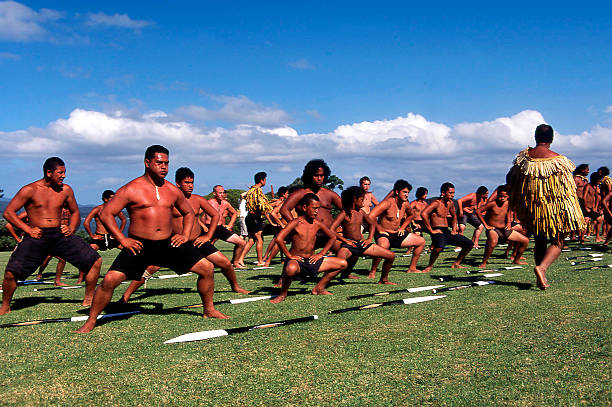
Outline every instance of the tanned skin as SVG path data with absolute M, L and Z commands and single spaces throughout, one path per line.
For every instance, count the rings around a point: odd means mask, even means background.
M 379 202 L 372 192 L 369 192 L 369 190 L 372 182 L 366 179 L 360 183 L 360 187 L 364 189 L 366 192 L 364 199 L 363 206 L 362 210 L 367 214 L 371 211 L 373 205 L 375 206 L 379 204 Z
M 379 219 L 376 227 L 379 234 L 397 233 L 401 236 L 406 236 L 401 244 L 402 248 L 414 247 L 414 252 L 409 268 L 406 272 L 420 272 L 416 266 L 420 256 L 425 246 L 425 240 L 420 236 L 410 233 L 405 233 L 408 226 L 412 220 L 413 216 L 408 199 L 409 189 L 405 188 L 398 191 L 394 191 L 370 212 L 369 216 L 373 219 Z M 379 237 L 376 243 L 384 249 L 390 248 L 390 241 L 385 237 Z M 368 276 L 370 278 L 374 278 L 380 258 L 374 258 L 372 262 L 372 267 Z M 389 284 L 387 276 L 382 275 L 379 283 Z M 401 219 L 405 219 L 402 224 Z
M 273 226 L 285 227 L 288 223 L 281 217 L 280 210 L 283 204 L 286 200 L 289 195 L 288 190 L 281 196 L 269 204 L 274 208 L 270 214 L 270 218 L 273 222 Z M 280 250 L 274 239 L 269 243 L 263 258 L 265 262 L 264 265 L 265 267 L 269 267 L 273 258 L 277 255 Z
M 219 212 L 209 204 L 208 200 L 201 196 L 193 193 L 194 181 L 193 177 L 186 177 L 176 184 L 195 213 L 202 211 L 211 219 L 208 230 L 205 234 L 199 223 L 195 222 L 190 234 L 189 241 L 185 244 L 192 244 L 198 247 L 202 246 L 205 242 L 209 242 L 212 238 L 220 217 Z M 222 272 L 230 284 L 233 291 L 242 294 L 250 293 L 238 284 L 235 272 L 228 258 L 219 251 L 206 257 L 206 259 L 221 269 Z M 122 296 L 122 302 L 127 303 L 132 295 L 138 288 L 144 284 L 146 279 L 143 277 L 141 280 L 133 280 Z M 175 207 L 172 211 L 173 219 L 173 233 L 177 234 L 181 234 L 183 230 L 183 216 Z M 150 276 L 159 270 L 160 266 L 151 266 L 146 269 Z
M 488 192 L 481 194 L 474 192 L 465 196 L 458 200 L 459 216 L 460 217 L 464 215 L 464 212 L 470 214 L 475 212 L 481 206 L 487 202 L 488 196 Z M 479 238 L 484 227 L 480 226 L 481 227 L 475 228 L 472 239 L 475 248 L 479 248 Z M 459 230 L 461 234 L 464 232 L 466 225 L 459 224 Z
M 336 239 L 336 235 L 326 226 L 316 219 L 321 205 L 318 201 L 314 200 L 301 208 L 304 214 L 291 221 L 276 237 L 277 244 L 289 260 L 284 268 L 281 280 L 281 290 L 279 295 L 271 300 L 272 303 L 279 303 L 287 297 L 289 288 L 294 277 L 300 273 L 299 261 L 309 257 L 309 263 L 314 264 L 328 252 Z M 331 279 L 348 266 L 346 260 L 336 257 L 326 257 L 318 270 L 325 274 L 312 290 L 313 295 L 332 295 L 326 288 Z M 328 236 L 329 240 L 319 253 L 314 254 L 316 237 L 319 230 Z M 292 244 L 290 252 L 286 247 L 285 239 L 291 232 Z
M 499 235 L 495 232 L 494 228 L 512 230 L 511 224 L 512 214 L 509 209 L 508 194 L 505 190 L 497 193 L 495 201 L 486 204 L 475 211 L 487 232 L 487 244 L 482 262 L 478 267 L 485 268 L 488 260 L 499 240 Z M 518 251 L 514 254 L 513 264 L 528 264 L 519 260 L 529 244 L 529 239 L 514 229 L 507 239 L 518 244 Z
M 443 233 L 439 230 L 435 230 L 432 228 L 441 227 L 449 227 L 447 218 L 451 218 L 451 234 L 457 234 L 457 214 L 454 205 L 453 200 L 455 192 L 455 188 L 448 188 L 446 191 L 441 193 L 441 198 L 432 202 L 421 213 L 422 219 L 426 229 L 430 234 Z M 433 265 L 443 249 L 442 248 L 434 247 L 431 252 L 428 266 L 424 271 L 428 272 L 433 269 Z M 460 264 L 470 250 L 462 249 L 455 261 L 450 268 L 465 268 Z
M 219 224 L 232 231 L 239 212 L 229 203 L 225 189 L 221 186 L 216 186 L 213 191 L 214 197 L 208 200 L 208 203 L 220 214 Z M 241 237 L 234 233 L 228 240 L 228 242 L 234 244 L 233 256 L 231 261 L 234 268 L 238 268 L 242 269 L 246 268 L 244 264 L 239 263 L 238 261 L 246 243 Z M 206 218 L 208 223 L 205 230 L 210 229 L 210 223 L 212 219 L 209 214 Z M 229 214 L 230 220 L 226 225 L 226 218 Z
M 58 166 L 52 171 L 46 171 L 44 178 L 22 187 L 9 203 L 3 214 L 4 218 L 15 227 L 23 231 L 34 239 L 40 239 L 42 235 L 42 228 L 60 227 L 63 236 L 69 236 L 74 233 L 80 222 L 80 213 L 71 187 L 63 182 L 66 175 L 65 166 Z M 17 281 L 13 273 L 6 270 L 3 283 L 3 300 L 0 315 L 10 313 L 10 303 L 17 286 Z M 87 274 L 85 295 L 82 305 L 87 307 L 91 304 L 93 295 L 99 276 L 102 259 L 96 261 Z M 61 211 L 65 205 L 70 212 L 70 221 L 68 225 L 61 225 Z M 28 218 L 28 223 L 24 222 L 16 212 L 24 207 Z
M 612 211 L 610 206 L 612 203 L 612 191 L 606 195 L 602 201 L 602 205 L 601 205 L 608 220 L 608 222 L 612 220 Z M 608 245 L 612 237 L 612 227 L 608 229 L 608 233 L 603 243 L 604 247 Z
M 353 206 L 350 210 L 350 218 L 344 210 L 338 214 L 331 228 L 332 231 L 337 231 L 338 227 L 342 227 L 342 234 L 336 233 L 336 251 L 339 257 L 347 260 L 348 266 L 342 274 L 343 278 L 357 279 L 358 277 L 351 274 L 353 268 L 358 260 L 358 256 L 353 256 L 349 249 L 341 248 L 340 242 L 356 247 L 356 242 L 360 242 L 364 246 L 368 246 L 372 242 L 376 228 L 376 222 L 363 210 L 364 195 L 353 199 Z M 374 244 L 362 253 L 371 257 L 382 258 L 385 260 L 382 267 L 382 272 L 380 284 L 395 284 L 388 281 L 388 276 L 395 258 L 395 254 L 391 251 L 375 244 Z M 369 226 L 369 231 L 368 238 L 364 239 L 361 229 L 364 222 Z
M 109 233 L 100 219 L 99 215 L 108 202 L 115 196 L 113 194 L 109 197 L 103 199 L 103 204 L 96 206 L 87 216 L 84 221 L 84 227 L 87 232 L 92 240 L 102 240 L 104 235 Z M 117 217 L 119 218 L 120 222 L 119 230 L 120 230 L 122 234 L 124 230 L 127 223 L 127 220 L 124 214 L 120 212 Z M 91 220 L 95 221 L 95 233 L 92 233 L 91 226 Z M 94 250 L 99 250 L 99 246 L 95 243 L 92 243 L 91 246 Z
M 600 194 L 598 189 L 601 181 L 598 181 L 596 184 L 588 183 L 583 187 L 582 201 L 584 206 L 584 209 L 588 212 L 597 212 L 599 208 L 601 199 Z M 600 243 L 604 241 L 600 236 L 600 226 L 603 221 L 603 216 L 600 216 L 594 220 L 587 216 L 587 220 L 595 226 L 596 234 L 596 242 Z M 583 237 L 581 234 L 581 243 L 585 243 Z
M 142 249 L 142 243 L 138 240 L 126 237 L 119 229 L 114 218 L 125 208 L 129 211 L 130 220 L 129 235 L 148 240 L 164 240 L 170 238 L 172 245 L 176 247 L 189 241 L 195 220 L 195 214 L 183 193 L 175 186 L 165 180 L 168 170 L 168 154 L 156 153 L 153 158 L 144 160 L 145 174 L 131 181 L 116 192 L 114 199 L 110 201 L 100 214 L 100 218 L 106 228 L 124 248 L 137 255 Z M 95 326 L 97 317 L 110 301 L 115 288 L 126 279 L 126 275 L 116 270 L 109 270 L 102 283 L 96 290 L 88 320 L 75 332 L 84 333 L 91 331 Z M 197 288 L 204 306 L 204 317 L 229 318 L 214 308 L 213 299 L 214 287 L 213 264 L 203 258 L 192 267 L 191 271 L 198 274 Z M 181 234 L 173 234 L 173 207 L 183 215 Z

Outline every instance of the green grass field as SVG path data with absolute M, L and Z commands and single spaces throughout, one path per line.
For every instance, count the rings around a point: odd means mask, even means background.
M 365 277 L 370 263 L 361 259 L 356 268 L 362 279 L 331 283 L 332 296 L 310 296 L 313 283 L 293 283 L 288 299 L 277 306 L 264 301 L 234 305 L 218 305 L 218 309 L 231 316 L 231 320 L 204 320 L 198 307 L 164 314 L 159 309 L 199 303 L 194 276 L 149 281 L 147 288 L 134 294 L 132 306 L 149 311 L 126 319 L 105 321 L 87 336 L 73 333 L 82 323 L 70 322 L 0 329 L 0 405 L 300 405 L 321 406 L 470 405 L 610 405 L 612 400 L 610 384 L 611 290 L 611 268 L 578 272 L 564 257 L 589 253 L 575 250 L 563 255 L 547 274 L 552 287 L 543 293 L 535 287 L 532 252 L 525 253 L 531 265 L 521 270 L 503 271 L 504 276 L 494 278 L 499 284 L 448 292 L 445 299 L 412 305 L 397 305 L 327 316 L 329 310 L 424 295 L 432 293 L 407 293 L 348 301 L 346 296 L 390 290 Z M 0 318 L 2 323 L 87 314 L 80 306 L 83 290 L 33 291 L 41 286 L 21 286 L 15 294 L 12 313 Z M 409 259 L 398 256 L 390 278 L 403 288 L 442 284 L 449 286 L 465 283 L 457 280 L 439 283 L 438 276 L 466 276 L 464 272 L 448 268 L 456 253 L 444 251 L 433 274 L 405 274 Z M 188 332 L 237 327 L 311 315 L 319 314 L 317 321 L 254 331 L 200 342 L 164 345 L 163 341 Z M 238 271 L 239 282 L 256 295 L 275 294 L 272 284 L 282 269 L 277 263 L 273 269 Z M 215 300 L 237 298 L 222 275 L 216 275 Z M 498 248 L 489 263 L 493 267 L 510 265 Z M 482 248 L 469 254 L 465 265 L 474 266 L 481 260 Z M 65 270 L 66 282 L 75 283 L 76 270 L 70 266 Z M 105 272 L 118 251 L 103 254 Z M 10 253 L 0 253 L 0 266 L 3 271 Z M 612 255 L 607 253 L 599 264 L 612 264 Z M 51 279 L 55 266 L 53 261 L 44 277 Z M 222 243 L 217 245 L 230 257 L 229 245 Z M 126 286 L 119 286 L 113 300 L 118 299 Z M 419 266 L 425 266 L 428 255 L 422 256 Z

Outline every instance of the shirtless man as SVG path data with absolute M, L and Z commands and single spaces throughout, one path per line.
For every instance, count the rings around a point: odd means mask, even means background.
M 360 256 L 366 255 L 375 258 L 385 258 L 382 268 L 381 284 L 391 284 L 388 280 L 388 275 L 395 259 L 395 254 L 391 251 L 380 246 L 372 242 L 375 234 L 376 224 L 363 209 L 363 204 L 366 193 L 364 189 L 360 187 L 352 186 L 343 191 L 341 195 L 343 210 L 336 218 L 332 226 L 331 230 L 336 232 L 336 250 L 339 258 L 343 258 L 347 260 L 348 266 L 342 274 L 341 278 L 359 278 L 350 274 Z M 369 233 L 367 239 L 364 239 L 361 230 L 363 223 L 368 225 Z M 342 228 L 342 234 L 337 233 L 338 226 Z
M 3 284 L 3 298 L 0 315 L 10 312 L 10 302 L 16 289 L 18 280 L 25 280 L 50 255 L 58 256 L 72 264 L 79 270 L 87 270 L 85 295 L 82 305 L 87 307 L 91 304 L 94 291 L 99 275 L 102 260 L 97 252 L 92 249 L 80 238 L 73 234 L 80 222 L 79 211 L 72 188 L 63 182 L 66 175 L 65 163 L 59 157 L 50 157 L 43 165 L 43 178 L 21 188 L 9 203 L 3 214 L 6 220 L 26 234 L 11 256 L 6 267 Z M 69 225 L 61 225 L 61 210 L 66 204 L 71 214 Z M 23 222 L 16 213 L 24 206 L 28 219 L 28 223 Z
M 90 245 L 94 250 L 105 251 L 120 247 L 119 244 L 106 229 L 100 219 L 99 215 L 108 202 L 112 199 L 115 194 L 112 190 L 105 190 L 102 195 L 103 204 L 96 206 L 87 216 L 84 221 L 84 227 L 90 237 L 95 242 Z M 127 221 L 125 216 L 121 211 L 118 215 L 120 222 L 119 229 L 123 234 Z M 93 219 L 95 222 L 95 233 L 92 233 L 90 225 Z
M 612 191 L 606 195 L 602 201 L 601 208 L 602 206 L 604 219 L 608 226 L 612 226 Z M 605 240 L 602 244 L 607 247 L 612 237 L 612 227 L 609 227 Z
M 282 217 L 280 210 L 283 204 L 289 196 L 289 192 L 287 187 L 281 186 L 277 192 L 278 198 L 274 200 L 270 203 L 273 208 L 272 212 L 270 214 L 270 218 L 273 222 L 271 225 L 274 237 L 288 224 Z M 263 258 L 265 262 L 263 267 L 269 267 L 273 258 L 277 255 L 280 249 L 273 238 L 267 248 Z
M 145 173 L 119 189 L 114 197 L 106 206 L 99 216 L 106 228 L 123 247 L 99 286 L 96 290 L 88 319 L 77 332 L 82 333 L 89 332 L 95 327 L 97 317 L 110 302 L 115 288 L 126 279 L 140 280 L 147 267 L 151 265 L 170 267 L 179 273 L 190 271 L 198 274 L 197 288 L 204 306 L 204 317 L 229 318 L 215 309 L 213 302 L 214 285 L 213 266 L 193 244 L 185 244 L 190 239 L 195 220 L 195 214 L 188 201 L 180 190 L 165 179 L 168 171 L 169 151 L 161 145 L 154 145 L 147 148 L 144 159 Z M 116 223 L 115 217 L 126 207 L 130 217 L 129 238 L 122 234 Z M 175 207 L 182 215 L 182 233 L 178 234 L 173 233 L 173 211 Z
M 409 268 L 406 272 L 420 272 L 416 266 L 419 258 L 425 246 L 425 239 L 413 233 L 407 233 L 406 230 L 413 217 L 408 199 L 408 195 L 412 187 L 407 181 L 401 179 L 396 181 L 391 194 L 371 210 L 369 217 L 377 221 L 375 238 L 377 244 L 385 249 L 394 248 L 414 248 L 414 253 Z M 368 278 L 374 278 L 381 258 L 374 258 L 372 262 L 372 266 Z M 383 272 L 380 283 L 390 284 Z
M 460 264 L 465 257 L 471 250 L 474 245 L 473 241 L 457 233 L 457 213 L 453 201 L 455 189 L 453 184 L 447 182 L 441 185 L 441 198 L 432 202 L 423 210 L 421 214 L 426 231 L 431 234 L 433 248 L 431 252 L 428 266 L 424 271 L 428 272 L 432 270 L 434 264 L 439 255 L 447 244 L 455 245 L 462 248 L 451 268 L 466 268 Z M 449 217 L 451 220 L 451 230 L 449 230 Z
M 581 164 L 577 166 L 573 173 L 574 179 L 575 184 L 576 182 L 576 193 L 580 200 L 582 199 L 583 189 L 587 185 L 589 181 L 587 177 L 590 171 L 589 164 Z
M 369 214 L 371 210 L 373 205 L 378 205 L 379 202 L 372 192 L 369 191 L 371 184 L 371 180 L 366 175 L 359 180 L 360 187 L 363 188 L 366 193 L 364 199 L 363 207 L 362 210 L 367 214 Z
M 217 184 L 213 189 L 213 198 L 209 199 L 207 203 L 218 212 L 220 218 L 213 235 L 212 240 L 218 240 L 218 239 L 234 244 L 232 260 L 233 267 L 238 268 L 244 268 L 244 264 L 237 263 L 240 255 L 244 249 L 246 243 L 240 236 L 233 232 L 233 228 L 239 212 L 234 208 L 227 199 L 227 195 L 223 186 Z M 210 215 L 205 215 L 205 220 L 206 229 L 210 228 L 210 224 L 212 219 Z M 226 218 L 229 214 L 230 220 L 226 225 Z
M 479 249 L 479 238 L 483 228 L 482 224 L 476 214 L 476 210 L 485 203 L 487 202 L 488 194 L 488 189 L 484 186 L 480 186 L 475 193 L 471 193 L 458 200 L 459 232 L 461 235 L 465 230 L 467 222 L 468 223 L 475 227 L 472 239 L 475 248 Z
M 497 194 L 495 200 L 484 205 L 476 210 L 477 215 L 487 232 L 487 244 L 480 268 L 485 268 L 488 260 L 494 249 L 497 244 L 509 241 L 517 243 L 519 249 L 515 252 L 513 264 L 528 264 L 519 260 L 529 244 L 529 239 L 525 236 L 517 231 L 513 230 L 511 225 L 512 217 L 512 213 L 509 209 L 508 194 L 508 190 L 507 186 L 503 185 L 497 188 Z
M 582 209 L 586 220 L 591 222 L 594 226 L 596 233 L 596 242 L 601 242 L 605 241 L 600 237 L 600 226 L 603 221 L 603 215 L 598 211 L 599 209 L 601 197 L 598 189 L 601 182 L 602 176 L 597 172 L 593 172 L 590 177 L 590 182 L 584 186 L 582 196 L 580 197 L 583 205 Z M 584 237 L 581 233 L 581 243 L 584 243 Z
M 427 188 L 423 187 L 419 187 L 416 191 L 416 199 L 410 203 L 410 207 L 413 215 L 412 222 L 412 229 L 415 234 L 422 235 L 424 227 L 421 212 L 426 208 L 428 204 L 426 200 L 427 198 L 428 192 Z
M 281 205 L 280 213 L 284 219 L 289 222 L 295 218 L 290 211 L 294 209 L 303 196 L 309 193 L 314 193 L 319 198 L 320 207 L 317 212 L 317 220 L 330 229 L 333 222 L 331 211 L 333 205 L 340 210 L 342 204 L 340 196 L 336 193 L 322 186 L 328 181 L 331 171 L 327 164 L 322 159 L 315 159 L 308 162 L 304 168 L 301 178 L 305 187 L 290 194 L 286 201 Z M 321 248 L 327 243 L 328 237 L 320 230 L 316 241 L 315 248 Z
M 193 194 L 194 182 L 194 174 L 189 168 L 181 167 L 175 172 L 175 180 L 176 184 L 195 213 L 203 211 L 204 215 L 210 218 L 209 228 L 205 232 L 199 223 L 195 222 L 190 234 L 187 245 L 191 244 L 197 247 L 199 252 L 209 261 L 215 266 L 220 268 L 223 274 L 230 284 L 233 291 L 242 294 L 250 293 L 238 284 L 234 269 L 228 258 L 219 251 L 211 242 L 218 228 L 219 214 L 216 209 L 211 206 L 205 198 L 199 195 Z M 143 275 L 142 279 L 133 281 L 123 295 L 121 301 L 127 303 L 133 293 L 159 270 L 160 266 L 150 266 Z M 183 222 L 183 215 L 175 208 L 172 212 L 173 219 L 172 224 L 174 234 L 182 234 Z
M 320 271 L 325 274 L 312 290 L 313 295 L 332 295 L 326 288 L 331 279 L 348 266 L 346 260 L 336 257 L 322 257 L 329 251 L 336 239 L 335 234 L 321 222 L 317 220 L 317 213 L 320 207 L 319 198 L 313 193 L 306 193 L 295 206 L 300 216 L 292 220 L 275 238 L 282 252 L 286 255 L 286 259 L 281 280 L 281 290 L 279 295 L 271 300 L 272 303 L 279 303 L 287 297 L 289 288 L 294 277 L 300 274 L 310 277 L 316 276 Z M 320 253 L 314 254 L 317 235 L 321 230 L 327 237 L 327 241 Z M 285 239 L 291 235 L 292 244 L 290 252 L 286 247 Z

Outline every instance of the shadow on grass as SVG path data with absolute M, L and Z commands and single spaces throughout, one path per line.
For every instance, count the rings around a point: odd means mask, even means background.
M 34 297 L 22 298 L 14 299 L 11 305 L 11 310 L 13 311 L 27 308 L 35 306 L 42 304 L 46 304 L 50 303 L 55 304 L 79 304 L 83 301 L 75 299 L 74 300 L 62 298 L 57 296 L 45 296 L 43 297 Z
M 466 283 L 464 282 L 487 281 L 494 281 L 495 285 L 516 287 L 519 290 L 528 290 L 532 288 L 534 284 L 530 283 L 514 282 L 501 281 L 476 275 L 472 277 L 467 277 L 448 275 L 432 275 L 429 277 L 437 282 L 440 282 L 440 278 L 442 278 L 444 283 L 453 282 L 459 282 Z

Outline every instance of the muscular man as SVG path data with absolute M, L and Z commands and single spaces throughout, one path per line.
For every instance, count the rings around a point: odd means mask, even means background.
M 421 213 L 422 218 L 425 229 L 431 236 L 433 247 L 431 252 L 428 266 L 424 271 L 428 272 L 432 270 L 434 264 L 439 255 L 447 244 L 455 245 L 462 248 L 451 268 L 465 268 L 460 264 L 475 244 L 471 240 L 457 233 L 457 214 L 453 201 L 455 189 L 453 184 L 447 182 L 441 185 L 441 198 L 430 203 Z M 451 230 L 449 230 L 449 217 L 451 221 Z
M 369 177 L 365 176 L 359 179 L 359 183 L 361 188 L 363 188 L 366 193 L 364 198 L 364 202 L 362 210 L 368 215 L 371 210 L 373 205 L 378 205 L 379 202 L 372 192 L 370 192 L 371 181 Z
M 207 201 L 211 207 L 217 211 L 220 217 L 212 238 L 216 240 L 219 239 L 233 244 L 234 248 L 231 262 L 235 268 L 244 268 L 243 264 L 237 263 L 240 255 L 244 249 L 246 242 L 239 236 L 233 232 L 233 228 L 238 215 L 237 211 L 230 203 L 227 199 L 227 195 L 223 186 L 217 184 L 213 189 L 213 197 Z M 207 229 L 210 227 L 210 222 L 212 219 L 210 215 L 205 215 L 205 225 Z M 230 215 L 230 221 L 226 225 L 226 217 Z
M 119 247 L 119 243 L 108 232 L 101 221 L 99 215 L 106 205 L 113 197 L 116 194 L 111 190 L 105 190 L 102 195 L 103 204 L 99 205 L 92 209 L 85 219 L 84 222 L 84 227 L 87 232 L 93 241 L 91 247 L 95 250 L 104 251 Z M 121 211 L 118 215 L 120 222 L 119 230 L 123 233 L 125 227 L 127 222 L 124 214 Z M 95 233 L 92 233 L 90 225 L 92 220 L 95 220 Z
M 526 149 L 517 154 L 513 166 L 507 176 L 507 180 L 510 187 L 510 198 L 511 208 L 515 212 L 527 234 L 534 234 L 535 241 L 534 254 L 535 266 L 534 270 L 537 280 L 537 285 L 542 291 L 549 287 L 546 277 L 546 271 L 561 253 L 565 237 L 572 231 L 583 231 L 587 227 L 576 194 L 576 185 L 571 174 L 575 167 L 569 159 L 549 149 L 555 135 L 552 127 L 542 123 L 535 130 L 536 147 Z
M 472 239 L 475 247 L 479 249 L 479 238 L 482 231 L 483 227 L 475 211 L 487 201 L 488 195 L 488 189 L 484 186 L 479 186 L 477 191 L 469 194 L 461 198 L 457 201 L 458 205 L 458 219 L 460 234 L 462 234 L 465 230 L 467 223 L 471 224 L 475 228 Z
M 72 188 L 63 182 L 66 175 L 65 163 L 59 157 L 51 157 L 44 162 L 43 169 L 44 177 L 21 188 L 9 203 L 3 214 L 6 220 L 26 234 L 11 256 L 6 267 L 3 285 L 3 299 L 0 315 L 10 312 L 10 303 L 17 286 L 17 280 L 25 280 L 50 255 L 58 256 L 72 264 L 79 270 L 87 271 L 85 296 L 82 305 L 87 307 L 91 304 L 94 291 L 99 275 L 102 259 L 87 243 L 73 234 L 80 222 L 80 215 Z M 61 225 L 61 211 L 65 204 L 71 213 L 69 225 Z M 16 211 L 24 207 L 28 217 L 28 224 L 20 219 Z
M 408 199 L 408 195 L 412 187 L 407 181 L 400 179 L 395 182 L 393 189 L 392 194 L 377 205 L 372 210 L 369 215 L 373 220 L 377 220 L 375 239 L 376 239 L 376 244 L 385 249 L 394 248 L 405 248 L 414 247 L 414 252 L 409 268 L 406 272 L 420 272 L 416 266 L 419 258 L 424 248 L 426 242 L 422 237 L 413 233 L 407 233 L 406 230 L 412 219 L 412 213 Z M 371 269 L 368 277 L 373 279 L 382 258 L 378 257 L 373 259 Z M 379 283 L 385 284 L 389 284 L 387 277 L 384 272 Z
M 603 221 L 603 213 L 599 212 L 599 208 L 602 200 L 599 189 L 602 177 L 600 173 L 596 172 L 593 172 L 590 177 L 590 182 L 584 186 L 582 196 L 578 196 L 582 201 L 582 206 L 583 214 L 588 223 L 590 221 L 594 227 L 597 243 L 605 241 L 600 236 L 600 226 Z M 583 235 L 581 235 L 581 243 L 584 243 Z
M 294 217 L 291 212 L 304 195 L 308 193 L 314 193 L 319 199 L 320 207 L 318 211 L 316 219 L 328 228 L 332 225 L 334 219 L 331 213 L 332 205 L 339 209 L 343 208 L 340 196 L 336 193 L 322 186 L 328 181 L 331 171 L 327 164 L 322 159 L 315 159 L 308 162 L 304 168 L 301 179 L 305 187 L 290 194 L 286 201 L 283 204 L 280 210 L 281 215 L 286 222 L 290 222 Z M 322 231 L 319 231 L 317 237 L 315 248 L 322 248 L 329 239 Z
M 198 274 L 197 288 L 204 306 L 204 317 L 229 318 L 214 308 L 213 299 L 214 287 L 213 266 L 193 244 L 185 244 L 189 239 L 195 220 L 195 214 L 182 192 L 165 179 L 168 171 L 169 151 L 161 145 L 154 145 L 147 148 L 144 159 L 145 173 L 119 189 L 114 197 L 99 215 L 106 228 L 123 247 L 96 291 L 88 320 L 76 332 L 83 333 L 91 331 L 95 326 L 97 317 L 111 300 L 115 288 L 126 279 L 139 280 L 149 265 L 170 267 L 180 274 L 189 271 Z M 129 237 L 123 235 L 116 224 L 115 217 L 126 207 L 130 216 Z M 183 216 L 182 233 L 178 234 L 173 233 L 173 211 L 175 207 Z

